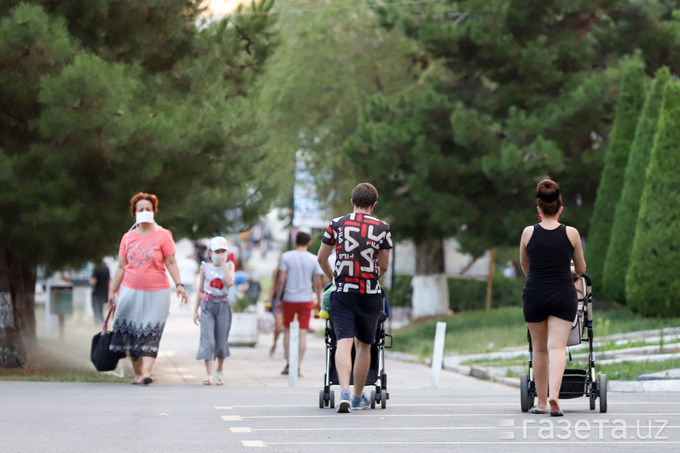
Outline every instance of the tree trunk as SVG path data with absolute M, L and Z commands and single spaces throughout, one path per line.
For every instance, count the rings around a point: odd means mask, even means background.
M 15 257 L 10 264 L 10 286 L 14 309 L 14 318 L 24 341 L 26 345 L 33 345 L 37 342 L 36 331 L 35 306 L 35 292 L 36 274 L 35 270 L 27 268 L 22 262 Z
M 416 274 L 413 278 L 413 306 L 412 315 L 416 318 L 421 317 L 443 315 L 449 312 L 449 300 L 447 278 L 445 273 L 444 250 L 443 240 L 416 244 Z
M 26 362 L 27 358 L 21 330 L 21 325 L 17 322 L 16 311 L 13 304 L 11 281 L 11 271 L 13 264 L 16 259 L 7 246 L 0 241 L 0 367 L 22 367 Z

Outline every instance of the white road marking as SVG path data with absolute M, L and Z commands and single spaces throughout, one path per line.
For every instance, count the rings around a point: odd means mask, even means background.
M 243 446 L 248 447 L 266 447 L 265 443 L 261 441 L 256 440 L 254 441 L 250 440 L 248 441 L 242 441 Z
M 230 429 L 232 433 L 250 433 L 252 432 L 251 428 L 247 427 L 231 427 Z
M 225 421 L 241 421 L 241 417 L 237 415 L 231 415 L 229 416 L 221 416 L 222 420 Z

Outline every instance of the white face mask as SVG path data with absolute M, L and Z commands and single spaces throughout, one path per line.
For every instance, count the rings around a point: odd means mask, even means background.
M 151 211 L 142 211 L 136 213 L 136 220 L 137 224 L 144 223 L 155 223 L 154 220 L 154 213 Z

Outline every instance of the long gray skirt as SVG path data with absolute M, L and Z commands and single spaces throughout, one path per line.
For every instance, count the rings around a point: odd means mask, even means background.
M 141 356 L 146 356 L 156 358 L 158 353 L 159 345 L 169 311 L 170 303 L 170 289 L 152 291 L 136 290 L 121 286 L 119 292 L 113 324 L 113 333 L 110 345 L 110 350 L 123 353 L 128 352 L 132 358 L 136 359 Z

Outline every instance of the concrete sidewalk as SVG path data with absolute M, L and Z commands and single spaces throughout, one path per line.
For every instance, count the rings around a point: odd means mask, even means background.
M 173 385 L 184 384 L 200 386 L 205 376 L 204 362 L 195 359 L 199 341 L 199 327 L 192 322 L 192 309 L 188 306 L 181 306 L 174 300 L 160 346 L 159 355 L 153 370 L 154 385 Z M 231 356 L 225 360 L 225 385 L 232 387 L 289 387 L 289 377 L 280 374 L 285 364 L 283 356 L 283 335 L 279 339 L 276 353 L 270 357 L 269 353 L 274 334 L 261 334 L 255 347 L 230 347 Z M 325 324 L 322 319 L 311 319 L 310 327 L 315 331 L 309 333 L 306 353 L 301 364 L 301 375 L 298 379 L 297 386 L 303 388 L 315 388 L 322 389 L 326 364 L 324 340 L 322 334 Z M 432 369 L 425 365 L 397 360 L 387 357 L 385 367 L 389 383 L 388 390 L 392 388 L 431 388 Z M 439 385 L 440 389 L 481 389 L 490 387 L 509 388 L 503 385 L 480 381 L 474 378 L 450 371 L 442 370 Z M 126 359 L 119 364 L 131 375 L 130 361 Z

